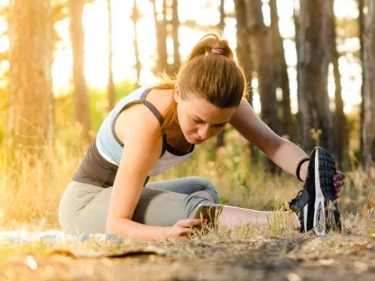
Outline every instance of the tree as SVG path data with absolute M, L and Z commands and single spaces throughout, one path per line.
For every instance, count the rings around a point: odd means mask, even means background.
M 181 63 L 180 61 L 178 33 L 179 25 L 180 25 L 178 13 L 178 0 L 167 1 L 169 0 L 164 0 L 158 1 L 162 4 L 160 8 L 156 4 L 156 0 L 150 0 L 153 4 L 154 8 L 154 14 L 156 34 L 157 48 L 157 54 L 156 65 L 155 69 L 157 73 L 165 72 L 168 74 L 173 74 L 177 72 L 179 68 Z M 168 63 L 168 59 L 170 58 L 170 53 L 168 55 L 167 40 L 171 38 L 172 39 L 173 49 L 173 63 Z
M 375 72 L 375 1 L 368 1 L 368 13 L 365 21 L 364 51 L 364 58 L 363 65 L 364 71 L 363 104 L 363 116 L 362 137 L 363 141 L 362 160 L 362 164 L 365 170 L 368 171 L 372 163 L 375 159 L 375 129 L 374 125 L 375 115 L 375 76 L 374 78 Z
M 16 148 L 24 148 L 33 153 L 39 153 L 44 144 L 48 144 L 54 140 L 54 112 L 51 71 L 53 46 L 52 41 L 52 21 L 50 1 L 46 0 L 25 1 L 21 0 L 11 0 L 9 4 L 9 71 L 8 92 L 10 105 L 9 106 L 9 119 L 8 126 L 9 136 Z
M 139 57 L 138 35 L 137 27 L 137 23 L 139 19 L 139 13 L 136 0 L 134 0 L 133 5 L 133 11 L 131 17 L 133 23 L 134 37 L 133 46 L 134 44 L 135 60 L 136 79 L 137 83 L 140 79 L 141 73 L 141 63 Z
M 364 10 L 365 8 L 365 1 L 367 0 L 358 0 L 358 8 L 359 14 L 358 18 L 359 38 L 361 48 L 360 49 L 360 57 L 362 64 L 362 68 L 364 71 L 364 46 L 365 20 Z M 363 152 L 363 136 L 362 132 L 364 128 L 363 129 L 364 113 L 364 104 L 365 103 L 361 102 L 360 107 L 360 143 L 361 161 L 360 159 L 361 163 L 363 158 L 362 156 Z M 364 75 L 362 74 L 361 96 L 363 102 L 364 86 Z
M 331 22 L 332 18 L 331 1 L 319 0 L 300 0 L 300 10 L 297 18 L 297 57 L 298 63 L 297 67 L 298 75 L 298 101 L 299 109 L 298 113 L 299 123 L 299 129 L 298 136 L 301 147 L 305 150 L 311 150 L 314 146 L 319 145 L 326 148 L 329 152 L 334 152 L 333 117 L 329 105 L 329 99 L 327 87 L 328 79 L 328 68 L 331 56 L 332 36 L 332 26 Z
M 154 16 L 156 33 L 157 47 L 157 54 L 156 65 L 155 69 L 158 74 L 167 70 L 167 61 L 168 57 L 166 40 L 167 42 L 167 32 L 166 28 L 167 24 L 166 15 L 167 6 L 165 0 L 162 1 L 162 6 L 160 11 L 156 4 L 156 0 L 150 0 L 153 4 L 154 10 Z
M 247 28 L 247 21 L 246 4 L 244 0 L 235 0 L 235 10 L 237 26 L 236 25 L 238 47 L 237 48 L 237 53 L 238 59 L 244 70 L 247 79 L 251 84 L 252 79 L 252 75 L 254 68 L 254 66 L 250 56 L 251 52 L 251 47 L 250 40 Z M 250 156 L 252 162 L 256 163 L 258 159 L 258 151 L 251 142 L 249 145 L 251 155 Z M 248 95 L 248 101 L 252 106 L 253 94 L 251 90 Z
M 219 8 L 220 14 L 220 20 L 218 25 L 218 29 L 222 31 L 224 30 L 225 26 L 225 13 L 224 4 L 224 0 L 220 0 L 220 4 Z M 225 129 L 217 136 L 216 147 L 217 148 L 226 146 L 225 145 L 225 134 L 226 130 Z
M 274 71 L 274 84 L 275 88 L 279 88 L 282 92 L 281 109 L 282 121 L 282 125 L 280 133 L 284 135 L 287 135 L 289 139 L 293 140 L 295 135 L 291 112 L 289 80 L 288 75 L 284 49 L 283 44 L 283 40 L 280 34 L 278 22 L 277 5 L 275 0 L 271 0 L 269 1 L 271 16 L 271 22 L 269 31 L 270 39 L 272 46 L 271 50 L 272 54 L 272 58 Z
M 84 4 L 84 0 L 68 0 L 70 23 L 70 32 L 73 57 L 73 87 L 74 85 L 73 94 L 73 114 L 74 122 L 81 126 L 83 137 L 88 138 L 88 135 L 91 125 L 89 110 L 88 95 L 84 72 L 84 31 L 82 21 L 83 8 Z
M 247 14 L 246 19 L 246 24 L 249 34 L 249 38 L 251 46 L 251 56 L 258 81 L 258 85 L 261 107 L 261 118 L 267 125 L 277 133 L 279 133 L 279 121 L 277 115 L 277 105 L 273 75 L 273 66 L 271 46 L 268 34 L 269 31 L 264 22 L 262 7 L 262 0 L 245 0 L 245 10 Z M 276 172 L 276 165 L 267 158 L 266 165 L 266 169 L 272 172 Z
M 113 51 L 112 42 L 113 38 L 112 33 L 113 33 L 112 22 L 112 13 L 111 0 L 107 0 L 108 25 L 108 84 L 107 88 L 108 98 L 108 111 L 112 110 L 114 108 L 115 104 L 115 88 L 113 78 L 112 59 L 113 61 Z
M 250 83 L 252 79 L 252 75 L 254 68 L 254 66 L 250 56 L 251 52 L 251 47 L 250 40 L 247 28 L 247 16 L 245 7 L 246 5 L 244 0 L 235 0 L 235 8 L 236 20 L 237 24 L 236 27 L 237 45 L 238 43 L 237 50 L 237 56 L 240 63 L 244 70 L 247 79 Z M 252 92 L 250 92 L 248 99 L 250 104 L 252 104 Z
M 275 89 L 273 81 L 273 66 L 270 43 L 268 39 L 268 29 L 264 22 L 262 10 L 262 0 L 247 0 L 246 2 L 247 21 L 246 21 L 251 47 L 251 56 L 254 67 L 257 74 L 258 84 L 261 106 L 261 117 L 266 124 L 274 130 L 278 131 L 277 110 L 277 106 L 275 93 Z
M 333 2 L 331 2 L 332 19 L 331 21 L 332 27 L 331 40 L 332 44 L 331 57 L 331 61 L 333 68 L 333 72 L 335 83 L 335 110 L 334 114 L 335 144 L 335 152 L 337 160 L 337 168 L 340 169 L 347 168 L 349 156 L 348 151 L 349 147 L 349 135 L 346 117 L 344 111 L 344 104 L 341 93 L 342 91 L 341 81 L 341 77 L 339 69 L 339 58 L 340 56 L 337 50 L 336 41 L 336 27 L 335 18 L 333 14 Z
M 179 49 L 180 47 L 178 36 L 179 38 L 179 31 L 178 33 L 180 22 L 179 24 L 178 5 L 178 1 L 172 1 L 171 7 L 172 9 L 172 17 L 170 21 L 170 24 L 172 28 L 173 49 L 173 63 L 168 67 L 168 71 L 169 73 L 173 73 L 178 72 L 178 70 L 181 64 Z

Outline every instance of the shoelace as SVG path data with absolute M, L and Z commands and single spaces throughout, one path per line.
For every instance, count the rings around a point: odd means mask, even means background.
M 289 211 L 291 210 L 295 212 L 298 212 L 298 209 L 294 208 L 293 209 L 294 205 L 294 204 L 302 195 L 303 190 L 300 190 L 295 198 L 288 202 L 289 203 L 284 203 L 280 209 L 279 211 Z

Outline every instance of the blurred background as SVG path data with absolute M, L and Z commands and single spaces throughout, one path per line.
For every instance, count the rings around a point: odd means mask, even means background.
M 162 72 L 173 75 L 193 47 L 205 33 L 220 29 L 236 54 L 236 58 L 244 68 L 251 87 L 249 99 L 256 112 L 274 131 L 297 144 L 308 153 L 316 146 L 323 146 L 333 154 L 338 168 L 346 172 L 352 187 L 349 191 L 359 200 L 373 195 L 374 170 L 375 150 L 375 1 L 355 0 L 141 0 L 0 0 L 0 168 L 1 172 L 0 201 L 0 222 L 16 219 L 45 217 L 47 213 L 55 218 L 58 199 L 80 162 L 81 158 L 105 116 L 117 101 L 141 85 L 154 85 Z M 221 135 L 204 145 L 205 155 L 173 171 L 165 177 L 182 176 L 188 170 L 192 174 L 214 176 L 218 184 L 242 186 L 246 198 L 260 186 L 266 185 L 262 179 L 255 186 L 248 174 L 279 175 L 279 170 L 254 147 L 244 142 L 228 127 Z M 222 201 L 249 206 L 249 203 L 232 200 L 228 194 Z M 19 206 L 30 206 L 29 217 L 19 211 Z M 270 207 L 273 203 L 267 202 L 252 207 Z M 220 178 L 225 170 L 233 177 Z M 216 164 L 219 155 L 224 164 Z M 359 196 L 358 185 L 362 188 Z

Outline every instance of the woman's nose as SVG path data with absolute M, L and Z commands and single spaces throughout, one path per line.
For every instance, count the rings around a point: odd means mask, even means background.
M 198 131 L 199 138 L 204 140 L 209 138 L 210 134 L 209 126 L 207 125 L 202 125 L 204 126 L 200 126 L 200 129 L 199 127 Z

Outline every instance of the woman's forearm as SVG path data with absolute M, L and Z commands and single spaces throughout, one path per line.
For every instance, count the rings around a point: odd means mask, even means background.
M 275 150 L 274 154 L 269 156 L 271 160 L 277 164 L 281 168 L 288 173 L 292 175 L 296 176 L 296 169 L 298 164 L 303 158 L 307 158 L 308 156 L 303 150 L 293 143 L 287 141 L 283 141 L 280 145 L 277 150 Z M 301 180 L 305 181 L 307 176 L 307 169 L 309 161 L 307 161 L 302 164 L 299 174 Z
M 109 219 L 107 222 L 106 231 L 107 233 L 123 237 L 128 238 L 139 240 L 148 240 L 163 241 L 167 239 L 171 234 L 171 227 L 152 226 L 146 225 L 129 220 L 130 219 L 118 219 L 110 221 Z

